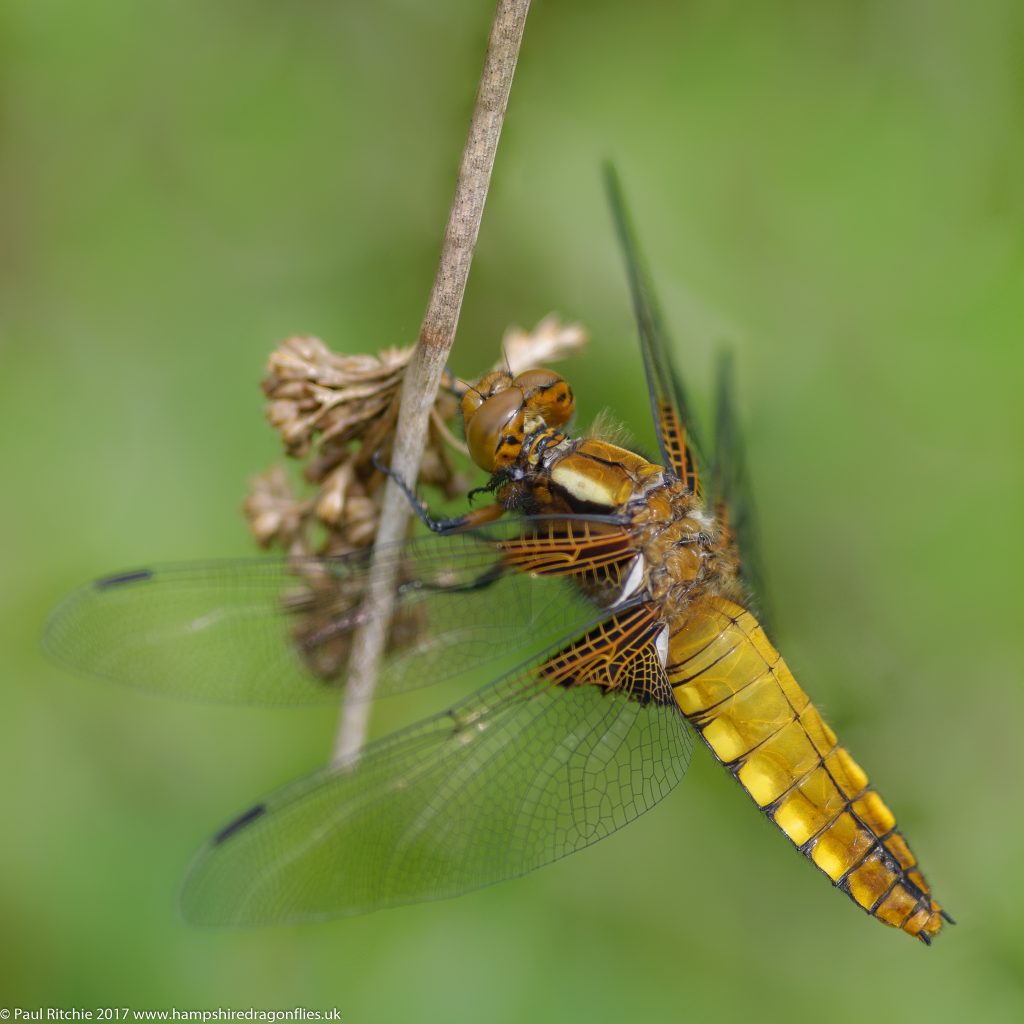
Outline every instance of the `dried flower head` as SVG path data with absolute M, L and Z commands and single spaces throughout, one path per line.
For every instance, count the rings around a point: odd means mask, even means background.
M 344 586 L 311 555 L 340 556 L 370 549 L 376 533 L 385 478 L 374 461 L 390 462 L 404 372 L 411 358 L 412 348 L 388 348 L 376 356 L 335 354 L 318 337 L 298 336 L 287 339 L 271 354 L 262 387 L 268 398 L 267 418 L 281 435 L 287 455 L 304 461 L 303 476 L 316 490 L 305 499 L 297 495 L 284 469 L 276 465 L 255 478 L 243 507 L 252 532 L 260 546 L 282 548 L 292 559 L 293 570 L 304 583 L 288 606 L 296 614 L 293 634 L 297 649 L 312 672 L 325 679 L 335 679 L 346 666 L 350 634 L 337 624 L 358 611 L 362 596 L 352 578 Z M 471 475 L 454 464 L 453 453 L 468 454 L 465 446 L 452 431 L 460 409 L 456 382 L 450 378 L 434 402 L 418 483 L 439 489 L 448 500 L 469 489 Z M 578 325 L 562 325 L 555 316 L 545 317 L 531 333 L 512 327 L 502 341 L 504 357 L 497 365 L 521 370 L 559 359 L 583 346 L 587 333 Z M 411 613 L 397 615 L 391 626 L 391 647 L 412 642 L 417 632 Z
M 382 477 L 374 464 L 374 455 L 389 459 L 404 371 L 412 349 L 387 348 L 377 356 L 335 354 L 318 337 L 298 336 L 287 339 L 271 355 L 262 387 L 268 397 L 267 418 L 281 435 L 287 455 L 305 461 L 302 475 L 319 489 L 310 499 L 298 499 L 282 471 L 270 471 L 255 480 L 244 508 L 254 535 L 263 546 L 281 546 L 293 554 L 342 554 L 370 545 L 375 534 Z M 425 459 L 424 482 L 439 486 L 449 495 L 463 486 L 443 445 L 441 430 L 432 429 Z M 440 424 L 456 415 L 455 398 L 442 391 L 432 417 Z M 322 526 L 323 541 L 314 545 L 313 526 Z
M 271 354 L 262 387 L 268 398 L 267 418 L 281 435 L 287 455 L 304 461 L 303 475 L 318 491 L 306 499 L 296 495 L 284 471 L 277 466 L 255 479 L 244 509 L 254 536 L 263 547 L 277 546 L 293 554 L 342 554 L 370 545 L 375 534 L 383 477 L 374 464 L 375 455 L 388 462 L 396 424 L 403 376 L 413 349 L 388 347 L 376 356 L 335 354 L 319 337 L 297 336 L 287 339 Z M 451 383 L 440 391 L 431 414 L 430 429 L 418 483 L 439 489 L 448 500 L 468 489 L 470 476 L 456 467 L 452 453 L 466 454 L 465 446 L 452 431 L 458 415 L 458 397 Z M 587 332 L 578 324 L 563 325 L 555 315 L 548 315 L 530 333 L 516 327 L 507 330 L 502 341 L 503 358 L 497 365 L 507 365 L 515 372 L 562 358 L 584 345 Z M 321 526 L 324 539 L 317 545 L 312 527 Z
M 300 553 L 304 546 L 303 535 L 304 525 L 309 513 L 309 502 L 299 501 L 283 467 L 275 464 L 251 480 L 250 492 L 244 503 L 244 511 L 250 525 L 251 532 L 262 547 L 278 546 L 290 551 L 297 548 Z
M 316 440 L 321 448 L 338 447 L 366 434 L 375 421 L 390 414 L 396 404 L 404 369 L 411 355 L 411 349 L 386 349 L 376 357 L 365 355 L 348 356 L 334 353 L 318 338 L 306 336 L 288 338 L 271 355 L 262 387 L 269 400 L 266 416 L 281 435 L 289 455 L 303 458 Z
M 580 323 L 562 324 L 557 315 L 552 313 L 543 318 L 529 333 L 515 325 L 506 330 L 502 340 L 502 348 L 508 369 L 514 374 L 560 360 L 582 349 L 588 339 L 587 331 Z M 499 362 L 494 368 L 499 368 L 506 364 Z

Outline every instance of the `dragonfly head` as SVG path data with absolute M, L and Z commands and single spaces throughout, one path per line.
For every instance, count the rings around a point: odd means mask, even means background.
M 510 468 L 518 459 L 527 436 L 544 427 L 561 427 L 568 422 L 574 409 L 574 396 L 568 383 L 558 374 L 550 370 L 536 369 L 526 371 L 513 377 L 508 371 L 496 371 L 484 377 L 475 388 L 464 393 L 462 404 L 467 444 L 474 462 L 490 474 Z

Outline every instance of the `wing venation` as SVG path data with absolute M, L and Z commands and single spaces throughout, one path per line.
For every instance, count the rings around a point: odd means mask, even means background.
M 165 566 L 118 574 L 80 589 L 55 611 L 43 642 L 56 659 L 89 674 L 175 696 L 229 703 L 298 704 L 336 700 L 344 680 L 352 631 L 361 623 L 370 556 L 361 552 L 341 559 L 255 559 Z M 563 577 L 613 567 L 622 550 L 621 528 L 615 524 L 534 517 L 457 535 L 415 537 L 391 550 L 400 583 L 386 657 L 376 692 L 382 696 L 457 677 L 479 678 L 480 670 L 514 650 L 530 653 L 594 615 L 594 605 Z M 586 557 L 556 559 L 574 544 Z
M 655 700 L 607 687 L 595 673 L 582 685 L 556 685 L 538 668 L 572 640 L 567 639 L 447 711 L 367 747 L 354 769 L 321 771 L 278 792 L 246 814 L 201 853 L 190 874 L 181 902 L 187 919 L 203 923 L 263 923 L 305 920 L 364 912 L 391 905 L 447 897 L 519 875 L 593 844 L 648 810 L 678 783 L 688 765 L 692 740 L 653 648 L 638 654 L 647 686 L 660 688 Z

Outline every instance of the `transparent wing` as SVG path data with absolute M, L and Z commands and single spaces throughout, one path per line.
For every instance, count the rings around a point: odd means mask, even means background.
M 660 451 L 664 461 L 695 494 L 700 492 L 699 466 L 702 462 L 701 448 L 692 411 L 688 405 L 682 383 L 674 368 L 654 290 L 634 235 L 617 173 L 611 165 L 605 165 L 604 172 L 607 192 L 629 279 Z
M 168 694 L 215 701 L 258 703 L 307 703 L 333 699 L 343 682 L 353 628 L 360 624 L 369 567 L 368 552 L 342 558 L 293 560 L 264 558 L 160 567 L 107 577 L 76 592 L 53 614 L 43 643 L 57 660 L 90 674 Z M 562 577 L 587 570 L 617 577 L 615 569 L 629 551 L 621 529 L 596 521 L 537 520 L 493 524 L 472 534 L 414 537 L 385 556 L 396 561 L 400 583 L 386 658 L 376 692 L 381 696 L 465 675 L 478 678 L 479 669 L 515 651 L 521 657 L 594 616 L 594 605 Z
M 735 411 L 733 363 L 730 353 L 724 352 L 718 360 L 715 452 L 711 477 L 716 516 L 731 538 L 743 581 L 765 627 L 770 625 L 770 610 L 766 605 L 763 568 L 752 489 L 747 466 L 745 447 Z
M 186 918 L 197 923 L 263 923 L 296 921 L 365 912 L 385 906 L 451 896 L 521 874 L 590 845 L 642 814 L 667 794 L 686 772 L 691 751 L 691 734 L 673 698 L 652 638 L 651 614 L 641 609 L 619 624 L 596 627 L 571 644 L 539 656 L 445 712 L 367 747 L 355 768 L 324 770 L 277 792 L 230 824 L 201 852 L 188 877 L 181 901 Z M 574 677 L 567 664 L 578 656 L 581 672 Z M 596 668 L 603 650 L 604 673 Z

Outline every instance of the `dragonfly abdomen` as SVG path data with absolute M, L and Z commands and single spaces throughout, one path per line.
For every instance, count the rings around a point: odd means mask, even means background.
M 858 905 L 882 922 L 928 942 L 942 927 L 944 912 L 930 897 L 930 890 L 888 807 L 870 786 L 866 774 L 837 740 L 750 612 L 723 597 L 709 597 L 689 608 L 685 620 L 670 638 L 668 672 L 679 706 L 716 756 L 788 839 Z

